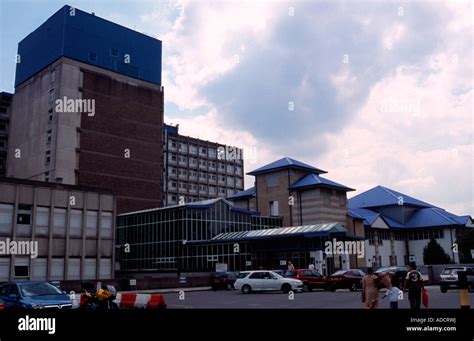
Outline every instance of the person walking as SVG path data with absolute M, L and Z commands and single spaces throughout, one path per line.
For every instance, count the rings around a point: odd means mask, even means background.
M 295 268 L 291 261 L 288 261 L 288 269 L 286 269 L 290 271 L 291 270 L 295 270 Z
M 315 268 L 314 264 L 312 263 L 310 263 L 309 266 L 309 270 L 314 270 Z
M 364 276 L 361 281 L 362 285 L 362 301 L 367 309 L 376 309 L 378 306 L 379 293 L 377 285 L 377 276 L 373 272 L 373 268 L 369 267 L 367 271 L 367 275 Z
M 416 266 L 415 262 L 411 262 L 409 266 L 409 271 L 407 274 L 404 284 L 404 290 L 408 290 L 408 296 L 410 304 L 410 308 L 416 310 L 420 309 L 422 291 L 424 287 L 423 281 L 421 273 L 416 270 Z
M 392 276 L 390 285 L 387 289 L 387 290 L 385 294 L 382 298 L 389 297 L 390 307 L 390 309 L 398 309 L 398 302 L 402 294 L 401 290 L 397 287 L 394 278 Z

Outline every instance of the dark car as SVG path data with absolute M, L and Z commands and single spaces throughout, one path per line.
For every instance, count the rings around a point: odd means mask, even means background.
M 338 289 L 350 289 L 351 291 L 355 291 L 361 288 L 361 280 L 365 274 L 362 270 L 356 269 L 350 269 L 346 270 L 341 270 L 337 271 L 331 275 L 326 277 L 326 290 L 334 292 Z
M 469 287 L 468 287 L 470 292 L 474 290 L 474 267 L 468 266 L 451 266 L 445 268 L 440 275 L 440 281 L 439 283 L 441 292 L 446 293 L 450 289 L 455 289 L 459 288 L 458 272 L 463 271 L 467 272 L 467 279 Z
M 325 277 L 316 270 L 306 269 L 298 269 L 294 270 L 289 270 L 286 272 L 284 277 L 299 279 L 303 282 L 303 291 L 311 291 L 317 288 L 321 289 L 325 289 L 326 286 Z
M 234 272 L 216 272 L 218 273 L 214 273 L 211 279 L 211 284 L 212 290 L 216 291 L 216 290 L 220 289 L 233 290 L 234 288 L 234 284 L 237 278 L 237 274 Z
M 391 275 L 392 280 L 392 284 L 396 286 L 401 290 L 403 289 L 405 279 L 409 270 L 405 267 L 401 266 L 391 266 L 389 267 L 382 267 L 378 269 L 373 273 L 378 276 L 379 276 L 384 273 L 390 273 Z
M 70 309 L 73 307 L 71 297 L 60 290 L 60 289 L 46 281 L 20 281 L 7 283 L 0 286 L 0 296 L 6 309 L 46 309 L 50 308 L 63 309 Z
M 5 308 L 3 302 L 3 301 L 0 297 L 0 310 L 4 310 Z

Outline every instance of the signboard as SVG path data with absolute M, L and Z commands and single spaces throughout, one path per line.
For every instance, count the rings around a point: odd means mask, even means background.
M 180 284 L 185 284 L 187 281 L 187 277 L 183 276 L 181 276 L 180 279 Z
M 283 266 L 287 264 L 286 260 L 280 260 L 280 265 Z
M 228 267 L 227 263 L 216 263 L 215 266 L 216 272 L 226 272 L 228 271 Z
M 246 266 L 251 266 L 252 264 L 252 262 L 250 261 L 246 261 Z
M 416 262 L 417 261 L 417 257 L 414 255 L 410 255 L 409 257 L 409 261 L 412 262 Z
M 474 249 L 471 249 L 471 258 L 474 259 Z
M 131 286 L 136 286 L 136 279 L 130 279 L 129 284 Z

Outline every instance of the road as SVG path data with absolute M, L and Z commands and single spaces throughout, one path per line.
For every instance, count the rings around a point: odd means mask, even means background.
M 293 299 L 287 294 L 279 292 L 267 292 L 244 294 L 237 290 L 231 291 L 218 291 L 214 292 L 210 290 L 208 291 L 200 291 L 180 293 L 168 293 L 164 294 L 169 309 L 254 309 L 258 308 L 265 309 L 271 308 L 276 309 L 285 309 L 289 308 L 304 309 L 342 309 L 363 308 L 362 304 L 360 300 L 361 291 L 351 292 L 347 290 L 339 290 L 335 292 L 319 291 L 295 293 Z M 439 309 L 459 308 L 460 304 L 459 294 L 459 290 L 452 290 L 444 294 L 440 292 L 439 287 L 428 287 L 428 291 L 430 304 L 430 308 Z M 404 309 L 409 308 L 408 295 L 405 291 L 403 300 L 399 302 L 399 308 Z M 387 298 L 381 299 L 384 294 L 380 294 L 379 308 L 388 309 L 389 303 Z M 469 293 L 471 306 L 474 309 L 474 293 Z

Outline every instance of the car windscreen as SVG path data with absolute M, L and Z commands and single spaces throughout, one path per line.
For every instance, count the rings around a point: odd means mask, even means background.
M 241 279 L 247 277 L 249 273 L 250 272 L 241 272 L 238 276 L 237 278 Z
M 330 276 L 338 276 L 343 275 L 348 271 L 346 270 L 340 270 L 335 272 Z
M 298 275 L 296 273 L 296 271 L 288 271 L 285 273 L 285 277 L 289 277 Z
M 462 268 L 447 268 L 443 270 L 442 274 L 445 275 L 453 275 L 457 274 L 457 272 L 465 270 Z
M 276 278 L 280 278 L 283 277 L 279 274 L 275 272 L 271 271 L 270 270 L 270 274 L 276 277 Z
M 38 296 L 53 295 L 57 295 L 62 294 L 61 290 L 60 290 L 56 287 L 48 283 L 44 282 L 42 283 L 23 283 L 19 285 L 23 296 L 25 297 Z

